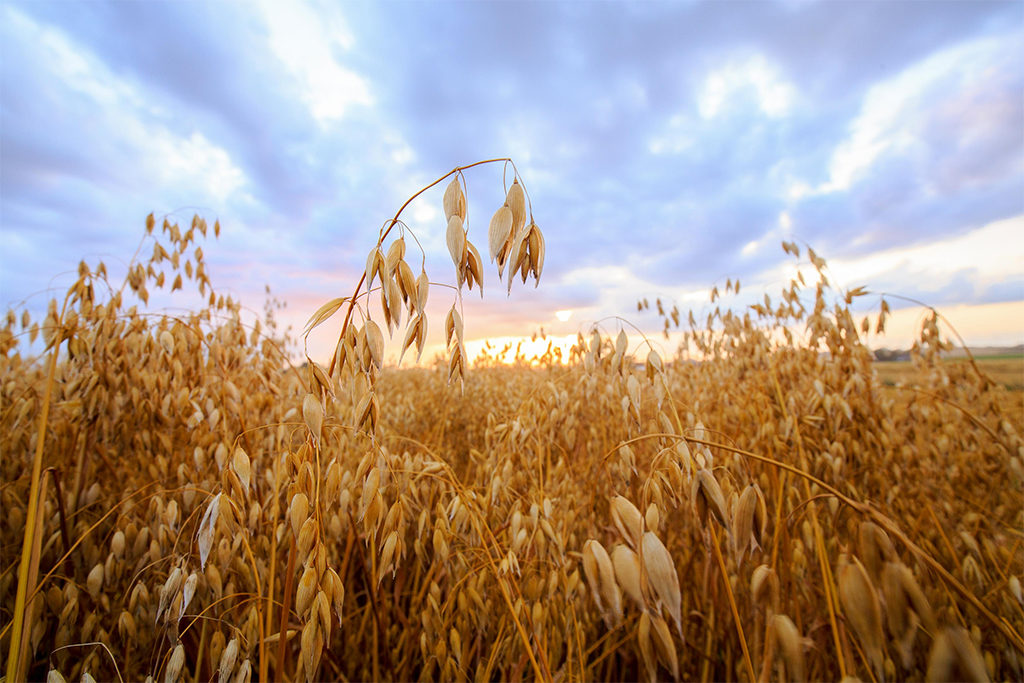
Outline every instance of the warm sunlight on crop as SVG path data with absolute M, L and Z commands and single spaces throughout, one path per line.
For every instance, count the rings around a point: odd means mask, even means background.
M 531 362 L 549 355 L 551 362 L 563 362 L 569 359 L 569 350 L 577 341 L 577 335 L 553 336 L 549 335 L 545 337 L 535 336 L 529 337 L 496 337 L 488 339 L 469 340 L 466 344 L 467 356 L 477 362 L 490 362 L 512 364 L 518 361 Z

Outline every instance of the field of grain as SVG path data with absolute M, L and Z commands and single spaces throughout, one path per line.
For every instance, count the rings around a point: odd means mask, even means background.
M 366 282 L 311 315 L 310 326 L 334 325 L 340 335 L 333 359 L 296 368 L 284 355 L 291 344 L 273 323 L 245 327 L 238 303 L 212 289 L 199 245 L 208 225 L 197 217 L 190 226 L 148 224 L 150 258 L 134 263 L 125 282 L 110 282 L 104 267 L 82 263 L 77 281 L 41 322 L 12 310 L 0 335 L 2 403 L 0 638 L 8 680 L 382 680 L 1020 680 L 1024 675 L 1024 420 L 1011 391 L 968 363 L 942 363 L 938 317 L 924 324 L 908 376 L 914 388 L 896 392 L 883 384 L 849 308 L 856 293 L 830 289 L 819 256 L 785 245 L 805 269 L 776 299 L 743 311 L 718 310 L 686 333 L 691 361 L 663 359 L 646 344 L 632 347 L 616 323 L 581 333 L 568 361 L 474 368 L 465 354 L 459 306 L 444 321 L 449 355 L 438 366 L 398 370 L 382 365 L 385 338 L 414 352 L 422 345 L 429 277 L 411 272 L 401 239 L 385 230 L 368 258 Z M 487 247 L 507 280 L 541 276 L 545 243 L 515 182 L 490 224 Z M 457 285 L 479 284 L 483 262 L 462 228 L 466 199 L 457 181 L 443 195 Z M 174 316 L 146 312 L 149 289 L 194 286 L 210 301 L 205 310 Z M 39 334 L 48 346 L 41 356 L 28 355 L 28 341 Z
M 1016 393 L 1024 392 L 1024 356 L 1011 355 L 985 356 L 976 358 L 975 362 L 981 371 L 995 382 Z M 915 364 L 910 361 L 887 361 L 876 363 L 875 368 L 882 384 L 891 385 L 901 384 L 908 385 L 916 380 L 917 372 Z M 954 359 L 943 358 L 941 362 L 953 365 L 971 363 L 966 359 L 960 358 Z

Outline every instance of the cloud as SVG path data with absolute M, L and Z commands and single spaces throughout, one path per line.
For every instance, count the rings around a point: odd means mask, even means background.
M 775 118 L 786 115 L 792 106 L 795 95 L 795 88 L 780 77 L 777 69 L 767 62 L 762 55 L 755 55 L 737 62 L 729 63 L 715 70 L 707 76 L 698 96 L 698 110 L 701 117 L 705 119 L 714 118 L 732 101 L 745 95 L 753 96 L 753 103 L 762 114 L 771 118 Z
M 777 245 L 781 239 L 804 240 L 835 261 L 853 261 L 900 250 L 949 263 L 919 272 L 895 266 L 878 274 L 888 288 L 977 302 L 1014 296 L 1012 273 L 993 282 L 969 250 L 934 252 L 926 249 L 1024 213 L 1024 47 L 1018 3 L 754 3 L 742 7 L 702 2 L 616 5 L 591 3 L 335 4 L 310 1 L 291 3 L 113 3 L 11 2 L 3 7 L 1 166 L 3 296 L 15 300 L 42 286 L 36 274 L 66 271 L 87 253 L 131 255 L 150 209 L 188 221 L 194 208 L 225 226 L 221 244 L 205 250 L 216 285 L 220 276 L 257 310 L 267 281 L 276 293 L 302 304 L 348 293 L 380 229 L 410 195 L 459 163 L 512 155 L 547 239 L 547 263 L 541 289 L 519 290 L 507 301 L 490 275 L 481 321 L 502 334 L 554 320 L 555 311 L 575 310 L 567 325 L 632 310 L 637 297 L 662 294 L 687 301 L 729 276 L 751 281 L 786 262 Z M 441 187 L 414 201 L 402 218 L 423 244 L 426 267 L 435 280 L 452 281 L 440 214 Z M 501 166 L 467 171 L 471 239 L 483 246 L 489 216 L 503 201 Z M 1001 252 L 1019 256 L 1022 242 L 1008 235 Z M 410 242 L 411 259 L 418 270 L 419 249 Z M 288 313 L 305 320 L 297 302 Z
M 962 235 L 918 245 L 879 250 L 864 256 L 828 259 L 834 284 L 846 288 L 865 285 L 874 291 L 886 291 L 922 300 L 932 305 L 942 305 L 967 301 L 979 303 L 995 303 L 1024 298 L 1024 252 L 1004 247 L 1019 241 L 1024 231 L 1024 215 L 1013 218 L 996 221 Z
M 324 126 L 341 119 L 352 106 L 369 106 L 373 101 L 369 86 L 361 76 L 340 64 L 334 57 L 334 51 L 351 49 L 354 39 L 333 6 L 328 4 L 320 4 L 316 7 L 300 4 L 283 5 L 277 2 L 264 1 L 257 4 L 266 22 L 270 48 L 301 84 L 302 97 L 316 121 Z
M 988 167 L 992 173 L 998 173 L 1014 162 L 1020 172 L 1020 158 L 1012 159 L 1006 150 L 994 150 L 996 140 L 1004 141 L 1019 125 L 1024 108 L 1019 97 L 1014 97 L 1024 86 L 1024 79 L 1015 61 L 1022 55 L 1006 51 L 1006 37 L 983 38 L 943 50 L 911 66 L 895 76 L 871 87 L 864 98 L 860 113 L 851 125 L 850 136 L 835 149 L 829 167 L 830 179 L 817 190 L 823 192 L 847 191 L 880 157 L 925 155 L 924 162 L 946 162 L 947 168 L 940 169 L 937 180 L 945 191 L 955 190 L 961 182 L 973 178 L 974 173 L 963 174 L 960 162 L 965 153 L 973 161 L 979 156 L 973 147 L 981 147 L 985 157 L 995 156 L 995 163 Z M 945 144 L 951 138 L 955 141 L 953 146 L 936 149 L 939 139 Z M 1016 31 L 1016 38 L 1024 38 L 1024 33 Z M 972 164 L 976 172 L 983 170 Z

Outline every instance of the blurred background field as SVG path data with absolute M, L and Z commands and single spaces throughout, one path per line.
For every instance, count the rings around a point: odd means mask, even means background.
M 980 368 L 997 383 L 1018 394 L 1024 391 L 1024 353 L 1012 351 L 1008 352 L 990 349 L 980 351 L 980 355 L 975 355 L 975 360 Z M 876 361 L 874 367 L 882 383 L 889 386 L 897 384 L 912 384 L 917 374 L 911 361 Z M 957 365 L 970 363 L 962 353 L 955 356 L 947 355 L 940 361 L 944 364 Z

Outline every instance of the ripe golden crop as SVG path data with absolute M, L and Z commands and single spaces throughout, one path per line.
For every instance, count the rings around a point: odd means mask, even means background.
M 442 201 L 458 292 L 444 324 L 448 358 L 433 366 L 398 370 L 383 365 L 386 343 L 423 350 L 429 278 L 412 274 L 400 213 L 382 229 L 358 286 L 314 312 L 306 329 L 341 320 L 335 353 L 326 365 L 289 363 L 292 344 L 272 319 L 246 327 L 238 303 L 213 291 L 197 241 L 208 229 L 199 217 L 187 229 L 165 222 L 148 261 L 132 263 L 123 287 L 109 281 L 104 265 L 82 265 L 76 283 L 40 324 L 11 312 L 0 334 L 2 456 L 0 618 L 8 678 L 115 680 L 630 680 L 1019 679 L 1024 677 L 1024 446 L 1019 401 L 971 363 L 944 363 L 937 315 L 927 319 L 915 348 L 913 380 L 895 388 L 881 383 L 849 306 L 864 291 L 831 291 L 819 256 L 807 254 L 818 283 L 790 282 L 780 298 L 737 312 L 717 308 L 702 327 L 691 316 L 685 352 L 672 360 L 599 327 L 580 335 L 565 364 L 548 355 L 526 365 L 471 367 L 465 352 L 460 286 L 482 285 L 481 226 L 465 227 L 467 197 L 458 178 L 469 166 L 453 171 Z M 508 282 L 542 275 L 545 245 L 518 175 L 487 227 L 488 253 Z M 209 301 L 206 309 L 174 317 L 146 313 L 147 292 L 171 279 L 176 289 L 189 280 Z M 23 341 L 41 332 L 48 348 L 40 358 L 28 355 Z M 657 302 L 667 328 L 683 319 Z

